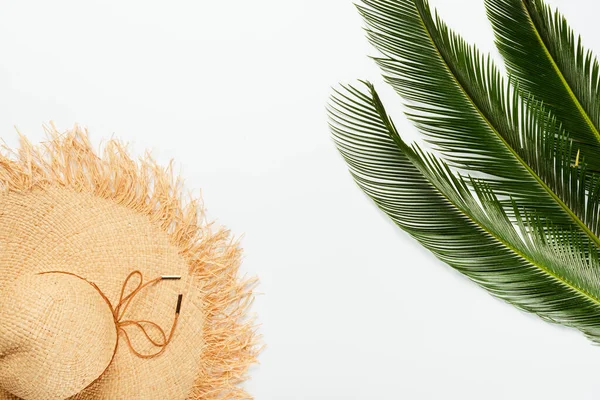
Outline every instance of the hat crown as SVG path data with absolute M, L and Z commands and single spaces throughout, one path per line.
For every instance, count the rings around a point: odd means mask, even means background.
M 65 399 L 82 391 L 100 377 L 111 363 L 115 353 L 117 342 L 117 329 L 110 306 L 97 289 L 84 280 L 65 274 L 39 274 L 20 277 L 3 292 L 0 302 L 0 306 L 3 311 L 0 315 L 0 387 L 21 399 L 30 400 Z

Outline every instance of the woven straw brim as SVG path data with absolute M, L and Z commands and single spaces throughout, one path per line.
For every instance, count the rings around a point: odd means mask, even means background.
M 0 292 L 8 289 L 20 276 L 46 271 L 60 270 L 77 274 L 96 284 L 113 304 L 117 302 L 124 279 L 135 269 L 149 279 L 162 275 L 182 275 L 181 281 L 170 281 L 154 285 L 136 297 L 128 311 L 130 319 L 150 320 L 166 328 L 172 324 L 174 304 L 180 292 L 184 295 L 182 310 L 172 341 L 160 356 L 150 359 L 137 358 L 128 346 L 119 344 L 114 361 L 98 381 L 72 399 L 245 399 L 252 398 L 238 385 L 247 378 L 248 367 L 255 362 L 259 350 L 255 321 L 247 315 L 255 280 L 239 278 L 240 248 L 225 229 L 216 229 L 206 222 L 199 200 L 182 198 L 182 181 L 174 177 L 170 166 L 162 169 L 148 156 L 136 162 L 129 157 L 123 145 L 113 140 L 106 143 L 100 157 L 93 151 L 86 132 L 77 129 L 61 134 L 49 128 L 49 141 L 34 147 L 22 136 L 19 150 L 6 150 L 0 159 Z M 142 351 L 150 351 L 150 344 L 140 335 L 131 334 L 132 345 Z M 6 391 L 0 390 L 0 399 L 17 399 Z

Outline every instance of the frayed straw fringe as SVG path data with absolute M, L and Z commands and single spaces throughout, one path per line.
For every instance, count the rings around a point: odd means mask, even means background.
M 137 162 L 131 159 L 124 145 L 113 139 L 104 144 L 101 158 L 95 154 L 89 141 L 87 132 L 77 127 L 61 135 L 53 125 L 45 128 L 50 140 L 34 147 L 24 136 L 20 135 L 20 148 L 15 151 L 4 145 L 0 159 L 0 190 L 21 192 L 51 186 L 59 186 L 75 191 L 92 193 L 99 197 L 113 201 L 148 216 L 151 222 L 166 232 L 206 291 L 204 335 L 205 347 L 202 357 L 202 368 L 190 399 L 252 399 L 239 385 L 247 378 L 247 369 L 255 362 L 260 349 L 254 318 L 247 315 L 253 296 L 252 291 L 256 284 L 256 279 L 240 279 L 238 275 L 241 253 L 238 243 L 231 238 L 230 232 L 224 229 L 215 229 L 206 220 L 202 203 L 197 199 L 183 199 L 181 179 L 174 176 L 171 163 L 167 168 L 159 167 L 148 154 Z

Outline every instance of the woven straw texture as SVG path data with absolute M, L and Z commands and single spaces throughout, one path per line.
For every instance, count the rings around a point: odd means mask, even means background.
M 239 385 L 244 379 L 259 350 L 254 320 L 246 315 L 255 281 L 238 278 L 240 250 L 227 231 L 213 228 L 205 220 L 201 205 L 197 200 L 181 198 L 181 180 L 174 178 L 170 168 L 160 168 L 148 156 L 136 162 L 130 158 L 122 145 L 115 141 L 107 142 L 101 157 L 92 151 L 85 132 L 78 129 L 59 135 L 54 129 L 49 129 L 50 140 L 35 148 L 23 137 L 19 149 L 14 152 L 7 150 L 0 160 L 0 183 L 3 189 L 0 197 L 0 292 L 15 290 L 21 277 L 47 271 L 64 271 L 76 274 L 96 284 L 113 306 L 117 303 L 124 281 L 133 270 L 139 270 L 147 281 L 162 275 L 180 275 L 183 279 L 176 281 L 162 281 L 145 289 L 136 296 L 127 310 L 127 319 L 150 320 L 167 330 L 172 325 L 178 293 L 183 293 L 182 309 L 173 338 L 160 356 L 149 359 L 137 357 L 121 338 L 112 362 L 98 380 L 71 398 L 79 399 L 247 399 L 251 398 Z M 78 328 L 84 333 L 93 324 L 97 326 L 87 340 L 87 347 L 98 354 L 84 361 L 91 363 L 90 371 L 70 367 L 69 372 L 61 375 L 72 382 L 60 383 L 66 388 L 75 387 L 93 375 L 91 370 L 103 364 L 111 341 L 105 328 L 106 320 L 114 325 L 108 306 L 97 313 L 91 307 L 98 302 L 98 292 L 82 305 L 77 303 L 77 295 L 70 296 L 74 289 L 70 286 L 61 298 L 71 306 L 82 308 Z M 17 398 L 1 371 L 11 370 L 17 375 L 17 367 L 2 366 L 5 361 L 0 353 L 0 400 Z M 154 348 L 143 335 L 132 327 L 128 332 L 133 347 L 140 352 L 151 353 Z M 30 372 L 34 375 L 61 358 L 50 357 L 48 363 Z M 13 316 L 20 330 L 28 329 L 21 319 L 30 317 L 31 313 L 19 318 Z M 70 357 L 86 354 L 79 347 L 71 349 Z
M 100 377 L 112 360 L 117 340 L 117 333 L 111 312 L 105 301 L 94 288 L 82 280 L 66 275 L 24 275 L 11 284 L 1 295 L 0 332 L 0 353 L 4 355 L 0 365 L 0 386 L 22 398 L 36 400 L 63 399 L 76 394 Z M 70 379 L 72 371 L 77 371 L 78 380 Z

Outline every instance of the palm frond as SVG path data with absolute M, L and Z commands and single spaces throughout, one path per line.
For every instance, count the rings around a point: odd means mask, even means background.
M 484 174 L 487 183 L 498 196 L 513 199 L 521 206 L 540 215 L 562 229 L 578 229 L 593 243 L 600 245 L 597 205 L 587 202 L 585 169 L 571 166 L 574 152 L 569 137 L 541 103 L 529 97 L 523 98 L 505 82 L 490 58 L 484 56 L 447 27 L 440 18 L 432 13 L 426 0 L 364 0 L 359 9 L 368 26 L 367 33 L 370 40 L 384 56 L 375 59 L 383 70 L 385 78 L 407 102 L 408 116 L 424 135 L 444 156 L 451 165 Z M 598 191 L 597 186 L 591 186 L 590 192 Z
M 566 20 L 558 11 L 554 12 L 541 0 L 485 0 L 489 18 L 495 31 L 497 47 L 505 59 L 506 65 L 513 78 L 518 81 L 521 89 L 531 93 L 544 103 L 563 124 L 593 170 L 600 171 L 600 67 L 596 58 L 590 51 L 585 49 L 580 37 L 576 37 Z
M 553 227 L 549 228 L 533 214 L 527 215 L 516 213 L 521 232 L 517 231 L 487 183 L 472 179 L 472 185 L 478 194 L 476 199 L 464 180 L 454 175 L 448 166 L 416 149 L 412 149 L 402 141 L 371 84 L 366 83 L 365 89 L 347 86 L 335 91 L 329 106 L 331 132 L 338 149 L 346 161 L 356 182 L 375 203 L 401 227 L 443 261 L 464 274 L 494 295 L 524 310 L 535 313 L 545 319 L 579 329 L 594 341 L 600 344 L 600 266 L 595 248 L 589 250 L 591 256 L 587 257 L 580 251 L 582 243 L 580 237 Z

